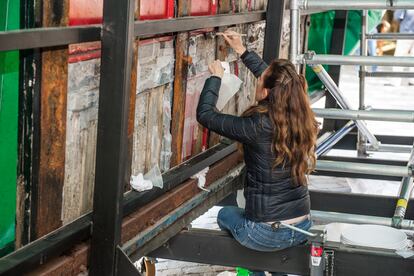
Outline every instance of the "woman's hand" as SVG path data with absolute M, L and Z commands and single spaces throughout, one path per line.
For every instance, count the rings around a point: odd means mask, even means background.
M 231 48 L 232 48 L 240 55 L 242 55 L 246 50 L 246 49 L 243 44 L 241 37 L 241 34 L 238 33 L 234 31 L 228 30 L 226 30 L 222 35 Z
M 217 77 L 222 78 L 224 73 L 224 69 L 221 64 L 221 62 L 219 59 L 208 65 L 209 70 L 212 75 Z

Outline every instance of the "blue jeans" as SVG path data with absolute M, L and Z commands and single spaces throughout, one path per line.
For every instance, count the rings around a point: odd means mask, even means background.
M 244 209 L 238 208 L 239 207 L 227 206 L 229 207 L 224 207 L 219 211 L 217 219 L 219 227 L 223 230 L 229 231 L 238 242 L 242 245 L 253 250 L 269 252 L 281 250 L 290 247 L 303 243 L 307 240 L 307 236 L 297 231 L 292 230 L 288 228 L 282 227 L 276 230 L 266 223 L 260 223 L 249 220 L 245 217 Z M 299 228 L 306 230 L 310 229 L 312 222 L 308 219 L 307 219 L 299 223 L 293 225 Z M 253 275 L 257 276 L 261 275 L 265 275 L 264 272 L 254 272 Z M 285 275 L 282 273 L 272 273 L 272 275 Z

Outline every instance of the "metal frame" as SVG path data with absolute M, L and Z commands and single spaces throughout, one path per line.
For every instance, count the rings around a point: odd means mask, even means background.
M 310 245 L 301 245 L 274 252 L 262 252 L 251 250 L 241 245 L 226 232 L 214 230 L 194 229 L 182 232 L 170 240 L 163 246 L 149 254 L 152 257 L 156 257 L 177 260 L 211 264 L 235 267 L 242 263 L 244 267 L 254 270 L 262 270 L 302 275 L 309 275 L 309 257 Z M 414 257 L 405 259 L 398 255 L 394 252 L 377 250 L 372 248 L 343 248 L 340 244 L 332 242 L 327 242 L 324 249 L 334 251 L 334 265 L 335 275 L 341 276 L 356 275 L 402 275 L 407 276 L 412 274 L 412 268 L 414 265 Z M 204 249 L 209 247 L 209 251 Z
M 102 25 L 90 25 L 88 26 L 65 27 L 47 28 L 36 28 L 16 31 L 0 32 L 0 51 L 17 50 L 46 47 L 52 47 L 78 43 L 88 42 L 101 40 Z M 233 14 L 223 14 L 210 16 L 188 17 L 169 19 L 145 21 L 136 21 L 134 24 L 134 35 L 138 37 L 194 30 L 198 29 L 224 26 L 238 24 L 251 23 L 266 19 L 266 13 L 263 11 L 258 11 L 254 12 Z
M 163 190 L 155 189 L 149 192 L 139 194 L 132 192 L 123 197 L 123 181 L 126 168 L 126 136 L 129 101 L 128 93 L 131 62 L 131 46 L 133 37 L 191 30 L 195 29 L 255 22 L 266 19 L 264 11 L 231 15 L 205 16 L 143 22 L 133 22 L 133 0 L 125 1 L 121 3 L 115 0 L 104 0 L 104 27 L 98 25 L 83 27 L 46 28 L 0 33 L 0 51 L 46 47 L 53 47 L 75 43 L 102 40 L 103 44 L 101 88 L 97 157 L 94 214 L 90 213 L 36 241 L 0 259 L 0 274 L 13 275 L 20 274 L 52 257 L 60 254 L 75 244 L 90 237 L 91 223 L 93 218 L 93 231 L 91 249 L 91 275 L 136 274 L 127 256 L 119 246 L 121 218 L 173 188 L 192 175 L 235 151 L 236 145 L 220 145 L 196 157 L 163 175 L 166 184 Z M 168 234 L 156 231 L 151 233 L 154 243 L 146 249 L 155 248 L 170 238 L 176 231 L 196 215 L 186 216 L 176 221 L 168 229 L 160 228 Z M 299 26 L 299 10 L 303 5 L 317 7 L 317 3 L 324 3 L 323 9 L 329 8 L 333 1 L 297 1 L 293 0 L 291 6 L 294 12 L 292 27 Z M 272 58 L 270 46 L 273 40 L 269 37 L 275 27 L 281 28 L 279 19 L 278 24 L 271 25 L 266 31 L 267 52 L 265 58 Z M 296 56 L 299 51 L 299 39 L 293 39 L 290 58 L 295 63 L 299 63 Z M 275 11 L 282 6 L 282 1 L 268 7 L 268 11 Z M 331 201 L 331 205 L 324 203 L 325 208 L 335 209 L 338 205 L 338 201 Z M 399 8 L 412 3 L 403 0 L 393 7 Z M 339 139 L 334 139 L 326 144 L 331 149 Z M 353 128 L 343 130 L 346 137 Z M 407 212 L 407 218 L 411 215 L 411 203 Z M 358 6 L 367 5 L 366 0 L 362 0 Z M 398 176 L 405 175 L 399 167 Z M 412 169 L 407 168 L 407 175 L 412 174 Z M 334 194 L 334 197 L 344 198 L 344 195 Z M 323 201 L 332 196 L 324 194 Z M 219 199 L 215 198 L 209 203 L 213 204 Z M 262 270 L 264 266 L 259 267 L 258 263 L 254 266 Z M 296 34 L 299 28 L 291 28 Z M 340 130 L 338 134 L 341 138 L 344 134 Z M 299 248 L 291 248 L 292 252 L 296 252 Z M 373 60 L 363 63 L 369 65 Z M 324 159 L 322 164 L 329 164 Z M 346 205 L 353 204 L 349 200 Z M 311 192 L 313 198 L 318 198 Z M 282 257 L 286 253 L 279 253 Z

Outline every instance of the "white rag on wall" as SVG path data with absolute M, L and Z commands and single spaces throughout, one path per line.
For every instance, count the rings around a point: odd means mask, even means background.
M 144 179 L 144 177 L 142 173 L 137 174 L 139 175 L 131 175 L 131 177 L 130 184 L 133 189 L 139 192 L 145 191 L 147 190 L 151 190 L 153 187 L 152 181 Z
M 206 168 L 202 170 L 190 178 L 194 179 L 198 179 L 198 183 L 197 185 L 200 189 L 205 191 L 209 192 L 211 191 L 205 188 L 206 179 L 206 175 L 209 169 L 209 167 L 206 167 Z

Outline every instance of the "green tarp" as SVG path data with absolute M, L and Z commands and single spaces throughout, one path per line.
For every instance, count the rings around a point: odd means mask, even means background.
M 308 39 L 308 49 L 314 51 L 318 54 L 328 54 L 330 49 L 331 40 L 335 15 L 335 11 L 330 11 L 326 12 L 311 15 L 310 23 L 310 27 Z M 344 53 L 346 55 L 353 53 L 358 48 L 361 30 L 361 11 L 349 11 L 348 15 Z M 322 89 L 323 85 L 309 67 L 306 70 L 306 76 L 309 87 L 309 92 L 311 92 Z M 380 23 L 382 15 L 382 11 L 368 11 L 368 29 L 372 30 Z M 328 68 L 328 65 L 323 67 Z
M 0 256 L 5 254 L 14 249 L 15 229 L 16 193 L 17 157 L 18 100 L 19 70 L 19 51 L 10 51 L 8 52 L 0 52 Z M 19 29 L 19 0 L 0 0 L 0 31 Z

